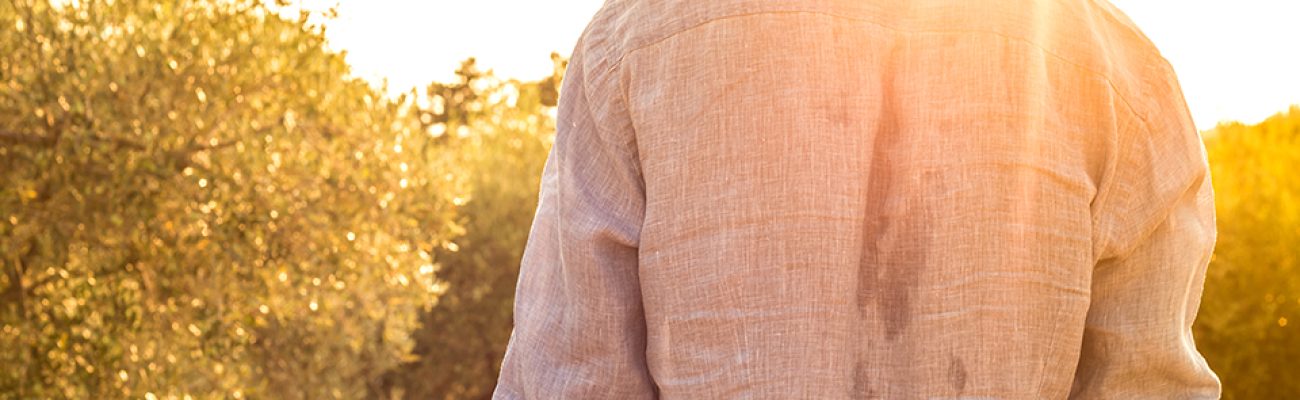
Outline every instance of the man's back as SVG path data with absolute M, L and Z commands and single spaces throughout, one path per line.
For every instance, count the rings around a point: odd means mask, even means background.
M 574 51 L 561 102 L 556 143 L 544 173 L 541 201 L 521 269 L 514 332 L 496 395 L 500 398 L 1052 398 L 1217 398 L 1219 383 L 1195 349 L 1190 332 L 1215 235 L 1211 195 L 1203 151 L 1170 67 L 1134 26 L 1102 0 L 982 1 L 682 1 L 610 0 L 597 15 Z

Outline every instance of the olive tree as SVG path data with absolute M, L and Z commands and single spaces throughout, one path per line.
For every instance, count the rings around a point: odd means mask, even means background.
M 465 183 L 441 140 L 424 126 L 409 97 L 392 98 L 350 75 L 345 56 L 326 49 L 323 28 L 308 14 L 284 19 L 278 6 L 254 0 L 149 2 L 128 0 L 13 0 L 0 3 L 0 161 L 0 363 L 0 397 L 33 398 L 175 397 L 346 398 L 385 396 L 394 384 L 385 376 L 409 356 L 418 313 L 432 306 L 447 285 L 437 278 L 434 252 L 451 247 L 462 232 L 455 214 Z

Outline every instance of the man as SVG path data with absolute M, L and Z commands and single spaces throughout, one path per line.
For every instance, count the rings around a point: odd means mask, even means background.
M 608 0 L 574 50 L 562 93 L 556 142 L 544 171 L 540 202 L 521 268 L 512 336 L 495 395 L 497 399 L 932 398 L 1218 398 L 1221 386 L 1196 349 L 1190 334 L 1215 236 L 1212 196 L 1205 155 L 1170 66 L 1131 22 L 1104 0 L 910 0 L 733 0 L 701 1 Z

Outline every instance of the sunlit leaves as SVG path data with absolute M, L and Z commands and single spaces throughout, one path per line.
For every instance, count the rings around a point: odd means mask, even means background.
M 423 325 L 416 335 L 415 360 L 394 371 L 395 383 L 411 398 L 457 399 L 490 396 L 510 333 L 514 289 L 520 260 L 538 198 L 539 179 L 554 133 L 554 118 L 547 117 L 546 92 L 556 94 L 564 69 L 564 60 L 555 56 L 556 74 L 538 83 L 508 82 L 478 71 L 470 59 L 459 69 L 459 82 L 431 85 L 425 92 L 414 95 L 430 137 L 438 137 L 457 158 L 458 170 L 469 176 L 471 192 L 450 199 L 465 221 L 466 235 L 431 251 L 439 262 L 422 265 L 417 273 L 438 276 L 438 305 L 421 316 Z
M 350 78 L 343 57 L 324 50 L 323 28 L 301 19 L 287 20 L 257 1 L 199 2 L 82 1 L 73 3 L 30 0 L 0 3 L 0 54 L 0 178 L 1 289 L 0 392 L 23 398 L 67 397 L 79 398 L 167 396 L 297 398 L 363 397 L 384 391 L 375 382 L 410 350 L 417 312 L 431 306 L 444 282 L 420 269 L 436 261 L 426 256 L 461 233 L 450 198 L 469 196 L 448 152 L 429 136 L 408 102 L 389 100 L 364 83 Z
M 402 389 L 411 396 L 481 396 L 490 390 L 509 329 L 513 283 L 536 196 L 537 178 L 553 132 L 552 110 L 564 65 L 556 56 L 556 75 L 539 84 L 500 81 L 468 62 L 459 70 L 460 82 L 435 85 L 398 100 L 348 78 L 343 58 L 323 51 L 322 27 L 286 19 L 255 1 L 197 2 L 84 1 L 66 7 L 31 0 L 0 3 L 0 166 L 0 267 L 0 324 L 0 394 L 24 398 L 212 397 L 309 398 L 360 398 Z
M 1201 309 L 1195 324 L 1196 342 L 1223 382 L 1225 398 L 1288 398 L 1300 392 L 1300 382 L 1289 377 L 1300 375 L 1300 327 L 1291 322 L 1300 317 L 1300 228 L 1300 176 L 1295 172 L 1300 163 L 1300 108 L 1293 108 L 1289 112 L 1275 116 L 1258 125 L 1224 124 L 1205 134 L 1215 192 L 1219 234 L 1215 255 L 1209 268 Z

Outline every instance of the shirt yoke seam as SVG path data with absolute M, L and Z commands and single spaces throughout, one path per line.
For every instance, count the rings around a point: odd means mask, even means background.
M 1111 90 L 1130 112 L 1139 118 L 1145 127 L 1149 129 L 1149 125 L 1143 115 L 1136 110 L 1114 83 L 1111 77 L 1094 69 L 1072 60 L 1032 41 L 1021 38 L 1012 37 L 998 32 L 977 30 L 906 30 L 886 25 L 870 19 L 820 11 L 796 10 L 769 10 L 728 15 L 708 19 L 690 26 L 676 30 L 660 38 L 636 46 L 629 50 L 623 52 L 610 66 L 608 71 L 613 72 L 621 66 L 625 59 L 637 52 L 658 45 L 684 33 L 718 22 L 755 16 L 766 15 L 793 15 L 806 14 L 817 15 L 868 23 L 894 32 L 907 34 L 952 33 L 988 34 L 1031 46 L 1041 51 L 1046 55 L 1103 79 Z
M 705 20 L 687 27 L 676 30 L 671 33 L 623 52 L 611 65 L 608 71 L 621 81 L 622 77 L 616 73 L 626 59 L 634 53 L 663 43 L 677 36 L 714 23 L 730 20 L 763 15 L 817 15 L 866 23 L 898 33 L 907 34 L 952 33 L 987 34 L 1028 45 L 1039 50 L 1045 55 L 1098 77 L 1105 81 L 1110 90 L 1129 113 L 1141 123 L 1143 132 L 1148 134 L 1152 131 L 1147 117 L 1137 110 L 1109 76 L 1094 69 L 1076 62 L 1045 47 L 1026 39 L 1013 37 L 993 31 L 965 30 L 907 30 L 883 24 L 877 21 L 864 18 L 820 11 L 798 10 L 769 10 L 726 15 Z M 1114 185 L 1114 171 L 1107 181 L 1100 183 L 1094 199 L 1098 204 L 1098 214 L 1093 216 L 1093 226 L 1107 230 L 1106 235 L 1113 227 L 1103 222 L 1100 215 L 1104 213 L 1104 207 L 1109 199 Z M 1099 239 L 1097 253 L 1103 253 L 1111 244 L 1108 236 L 1103 235 Z M 1115 153 L 1108 163 L 1113 163 L 1118 161 L 1122 138 L 1117 138 Z M 624 93 L 625 105 L 630 111 L 631 103 L 627 101 L 626 84 L 620 81 Z M 1098 261 L 1101 254 L 1094 254 L 1094 262 Z

